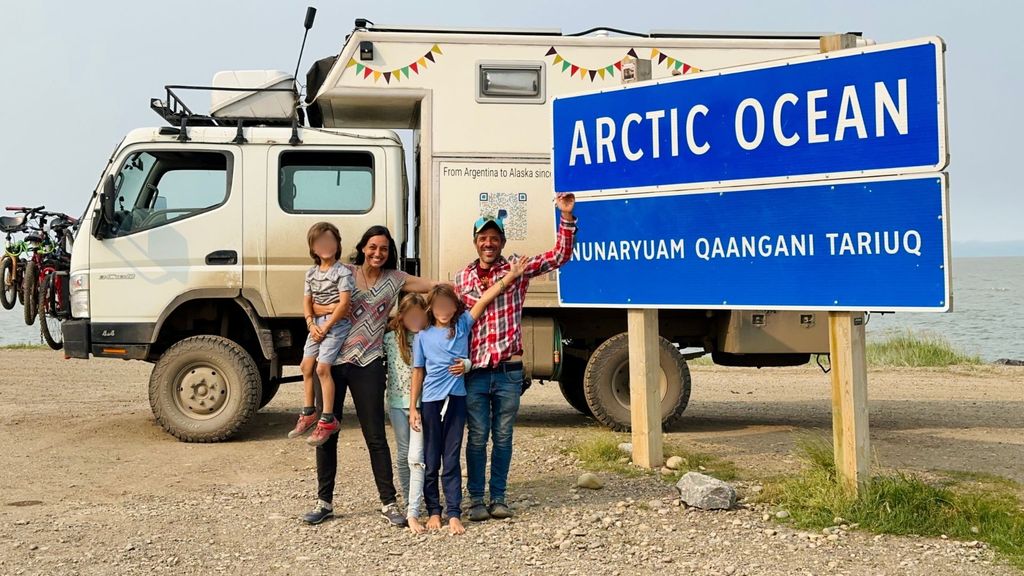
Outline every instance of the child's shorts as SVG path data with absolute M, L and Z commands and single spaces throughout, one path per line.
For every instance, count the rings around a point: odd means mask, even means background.
M 337 357 L 347 337 L 351 323 L 347 320 L 341 320 L 332 327 L 320 342 L 314 341 L 312 334 L 308 334 L 304 349 L 303 357 L 315 357 L 318 363 L 332 364 Z M 322 326 L 331 317 L 326 315 L 314 318 L 315 325 Z

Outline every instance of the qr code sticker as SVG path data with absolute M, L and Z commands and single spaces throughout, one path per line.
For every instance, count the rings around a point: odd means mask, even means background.
M 527 193 L 522 193 L 491 192 L 489 193 L 481 193 L 479 197 L 479 216 L 490 216 L 503 220 L 506 238 L 510 240 L 525 240 L 527 236 L 527 226 L 528 222 L 527 209 Z

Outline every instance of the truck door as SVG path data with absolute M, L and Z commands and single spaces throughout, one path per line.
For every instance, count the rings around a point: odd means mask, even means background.
M 158 319 L 177 297 L 201 290 L 206 296 L 228 296 L 237 294 L 242 286 L 242 207 L 241 154 L 236 146 L 192 144 L 179 145 L 163 143 L 131 146 L 121 153 L 115 165 L 115 226 L 108 238 L 90 241 L 90 296 L 94 343 L 147 343 Z
M 384 148 L 322 147 L 304 145 L 300 147 L 278 146 L 270 148 L 268 165 L 266 284 L 274 315 L 281 317 L 301 317 L 303 313 L 303 289 L 304 273 L 312 264 L 306 234 L 311 225 L 321 221 L 330 222 L 339 228 L 342 238 L 342 260 L 347 262 L 362 234 L 372 225 L 387 225 L 386 166 Z

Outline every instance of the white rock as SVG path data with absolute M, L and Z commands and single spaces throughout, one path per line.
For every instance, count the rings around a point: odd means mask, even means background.
M 736 491 L 731 485 L 715 478 L 694 472 L 688 472 L 679 481 L 676 486 L 680 493 L 680 499 L 688 505 L 706 510 L 715 509 L 732 509 L 736 503 Z
M 603 481 L 595 474 L 587 472 L 580 475 L 577 481 L 577 487 L 594 490 L 601 489 L 604 485 Z
M 617 446 L 619 451 L 628 455 L 632 455 L 632 443 L 621 443 Z
M 780 520 L 789 518 L 791 516 L 790 515 L 789 511 L 785 510 L 781 510 L 777 512 L 776 511 L 775 517 Z
M 684 459 L 678 456 L 673 456 L 668 459 L 666 463 L 666 467 L 672 470 L 679 470 L 683 467 Z

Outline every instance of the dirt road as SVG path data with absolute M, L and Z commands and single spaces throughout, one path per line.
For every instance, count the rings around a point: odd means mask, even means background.
M 417 537 L 386 527 L 378 515 L 367 455 L 353 417 L 343 420 L 337 505 L 342 518 L 313 529 L 300 525 L 294 517 L 312 506 L 315 488 L 312 450 L 301 442 L 284 439 L 300 397 L 299 386 L 287 385 L 236 442 L 212 445 L 182 444 L 163 432 L 151 417 L 146 394 L 149 365 L 116 361 L 65 361 L 49 351 L 0 351 L 0 574 L 206 574 L 389 573 L 590 574 L 1014 574 L 983 548 L 943 540 L 881 537 L 851 531 L 829 541 L 764 521 L 757 506 L 726 513 L 697 512 L 678 507 L 671 487 L 656 479 L 607 477 L 604 490 L 576 491 L 572 486 L 581 469 L 560 448 L 598 428 L 563 402 L 555 385 L 535 385 L 525 396 L 517 430 L 510 493 L 518 512 L 514 520 L 469 526 L 467 536 L 457 539 L 439 534 Z M 879 465 L 912 470 L 962 470 L 991 472 L 1024 482 L 1024 369 L 984 367 L 975 369 L 873 371 L 870 376 L 872 443 Z M 831 430 L 828 379 L 814 368 L 763 371 L 696 367 L 688 415 L 670 439 L 735 461 L 750 476 L 797 469 L 790 452 L 797 432 Z

